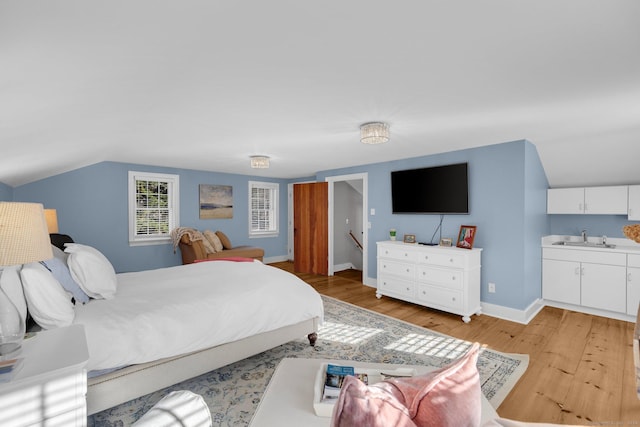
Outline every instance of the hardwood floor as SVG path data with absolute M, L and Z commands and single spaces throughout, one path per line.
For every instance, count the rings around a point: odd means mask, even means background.
M 457 316 L 386 297 L 376 299 L 375 289 L 362 284 L 361 272 L 349 270 L 337 274 L 333 277 L 304 274 L 296 274 L 320 293 L 374 311 L 465 340 L 477 341 L 501 352 L 530 354 L 529 368 L 497 411 L 503 417 L 523 421 L 568 424 L 619 426 L 640 426 L 640 401 L 636 396 L 635 369 L 633 361 L 632 338 L 635 324 L 550 307 L 546 307 L 527 325 L 507 321 L 484 315 L 472 317 L 472 321 L 466 324 Z M 293 273 L 293 264 L 288 262 L 271 264 Z

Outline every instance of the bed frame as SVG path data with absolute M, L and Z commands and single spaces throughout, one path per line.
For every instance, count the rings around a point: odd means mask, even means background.
M 147 394 L 227 365 L 307 335 L 311 345 L 315 344 L 319 322 L 319 318 L 313 318 L 299 323 L 210 348 L 174 357 L 162 359 L 154 362 L 130 366 L 107 374 L 88 379 L 87 404 L 87 414 L 90 415 Z

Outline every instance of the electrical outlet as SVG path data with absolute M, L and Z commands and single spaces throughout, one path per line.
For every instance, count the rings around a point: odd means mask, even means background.
M 495 293 L 496 291 L 496 287 L 495 283 L 491 282 L 489 282 L 488 285 L 488 292 L 491 293 Z

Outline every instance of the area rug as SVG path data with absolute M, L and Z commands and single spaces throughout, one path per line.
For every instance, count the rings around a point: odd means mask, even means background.
M 277 365 L 284 357 L 316 358 L 354 360 L 379 363 L 443 366 L 465 353 L 471 343 L 423 328 L 328 297 L 324 296 L 325 321 L 318 333 L 319 337 L 315 347 L 310 347 L 306 338 L 293 341 L 254 356 L 90 416 L 88 420 L 88 427 L 126 427 L 134 422 L 171 390 L 189 390 L 202 395 L 209 406 L 215 426 L 244 426 L 248 424 Z M 494 408 L 498 407 L 528 367 L 528 355 L 506 354 L 483 348 L 478 360 L 482 391 Z

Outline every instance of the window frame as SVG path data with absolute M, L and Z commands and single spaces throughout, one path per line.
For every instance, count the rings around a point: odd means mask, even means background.
M 279 183 L 258 181 L 248 181 L 248 222 L 249 238 L 277 237 L 279 234 L 279 190 L 280 186 Z M 273 218 L 269 221 L 271 226 L 269 230 L 254 230 L 252 226 L 253 211 L 252 206 L 253 199 L 252 194 L 252 190 L 256 188 L 268 190 L 272 193 L 271 210 Z
M 129 225 L 128 238 L 130 246 L 136 246 L 155 245 L 171 243 L 170 231 L 179 225 L 180 221 L 179 208 L 180 204 L 179 191 L 179 175 L 173 174 L 158 173 L 134 171 L 128 171 L 128 217 Z M 140 235 L 136 234 L 137 188 L 137 181 L 142 181 L 140 180 L 166 182 L 168 187 L 167 193 L 168 195 L 168 230 L 166 234 L 144 235 Z

